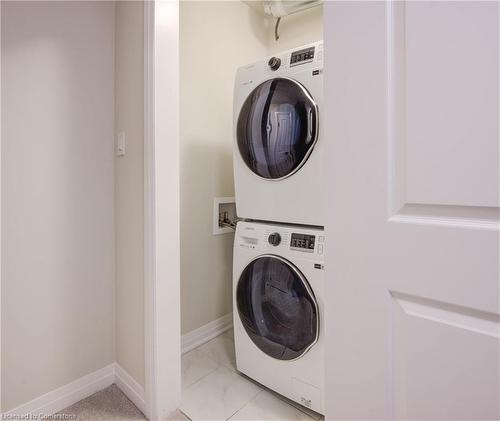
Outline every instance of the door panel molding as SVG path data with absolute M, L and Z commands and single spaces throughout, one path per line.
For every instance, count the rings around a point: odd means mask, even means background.
M 436 225 L 453 227 L 492 230 L 500 230 L 500 209 L 495 207 L 456 206 L 448 205 L 438 205 L 409 203 L 403 205 L 398 211 L 388 217 L 388 222 L 409 223 L 427 225 Z
M 406 7 L 404 2 L 387 2 L 386 7 L 387 73 L 387 161 L 388 165 L 387 174 L 388 189 L 387 195 L 388 222 L 449 226 L 455 227 L 494 230 L 500 230 L 500 208 L 496 206 L 484 206 L 454 205 L 439 203 L 412 203 L 407 200 L 407 131 L 406 122 L 407 118 L 406 77 Z
M 393 291 L 389 291 L 390 295 L 400 306 L 407 315 L 418 317 L 447 325 L 498 338 L 500 338 L 500 315 L 484 311 L 443 302 L 422 297 Z
M 391 342 L 392 367 L 393 419 L 397 420 L 410 419 L 498 419 L 498 334 L 498 316 L 484 311 L 463 307 L 402 293 L 392 291 L 393 302 Z

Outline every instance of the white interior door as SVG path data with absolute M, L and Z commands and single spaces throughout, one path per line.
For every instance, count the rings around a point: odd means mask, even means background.
M 326 136 L 329 142 L 329 203 L 328 313 L 327 417 L 343 419 L 499 419 L 499 408 L 499 6 L 498 2 L 326 2 L 325 7 L 325 84 L 327 105 Z

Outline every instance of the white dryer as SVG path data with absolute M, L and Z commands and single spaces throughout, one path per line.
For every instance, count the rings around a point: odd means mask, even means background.
M 239 68 L 236 77 L 234 95 L 234 170 L 237 213 L 239 217 L 256 220 L 275 221 L 298 224 L 324 226 L 324 198 L 325 182 L 324 171 L 325 143 L 322 136 L 323 62 L 323 42 L 312 44 L 288 51 L 262 61 Z
M 324 230 L 253 222 L 240 222 L 237 226 L 235 238 L 233 274 L 233 314 L 237 369 L 241 372 L 265 386 L 319 413 L 324 413 L 325 399 L 324 391 L 325 373 L 324 332 L 324 282 L 323 255 L 325 248 Z

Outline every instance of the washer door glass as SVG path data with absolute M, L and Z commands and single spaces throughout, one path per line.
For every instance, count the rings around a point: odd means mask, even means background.
M 265 82 L 256 87 L 245 101 L 240 112 L 237 124 L 237 142 L 240 153 L 244 161 L 251 170 L 259 176 L 268 179 L 281 179 L 294 173 L 304 164 L 312 150 L 317 137 L 317 107 L 313 100 L 304 87 L 297 82 L 290 79 L 276 78 Z
M 262 256 L 252 261 L 244 270 L 237 284 L 236 299 L 240 319 L 248 335 L 258 348 L 271 357 L 282 360 L 291 360 L 299 357 L 303 354 L 316 342 L 318 334 L 318 312 L 316 302 L 307 282 L 301 273 L 290 263 L 280 258 L 273 256 Z

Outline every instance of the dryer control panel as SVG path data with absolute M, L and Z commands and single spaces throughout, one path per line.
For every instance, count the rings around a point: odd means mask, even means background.
M 240 67 L 237 72 L 236 81 L 236 86 L 256 86 L 262 82 L 272 77 L 285 77 L 296 78 L 298 74 L 308 74 L 316 79 L 323 73 L 323 62 L 324 50 L 322 41 L 313 43 L 285 51 L 269 57 L 263 60 Z
M 290 67 L 311 62 L 313 61 L 315 53 L 315 46 L 311 47 L 292 52 L 291 54 L 290 63 Z

